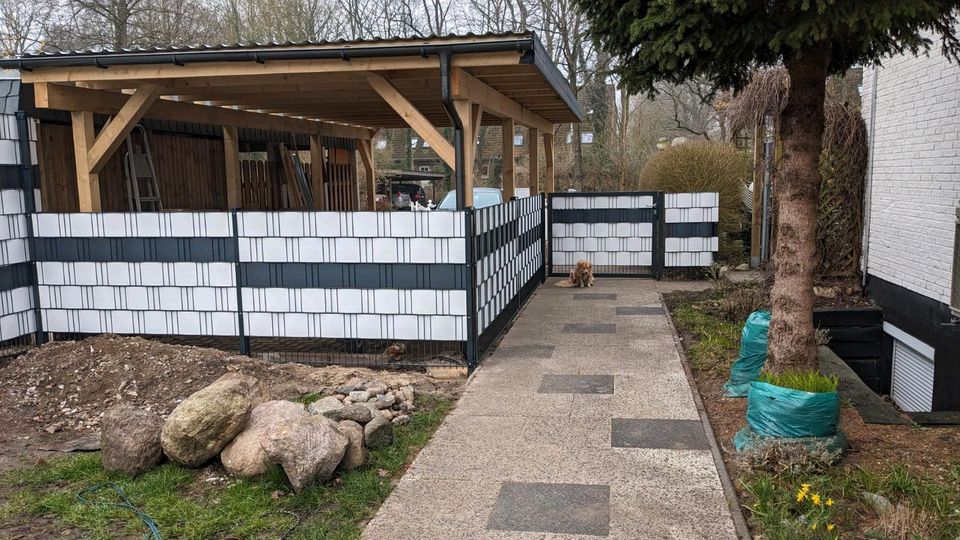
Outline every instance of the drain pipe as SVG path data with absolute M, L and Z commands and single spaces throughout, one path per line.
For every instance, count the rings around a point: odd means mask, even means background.
M 457 210 L 464 210 L 465 206 L 464 147 L 463 123 L 453 103 L 451 86 L 452 70 L 452 52 L 448 49 L 440 51 L 441 102 L 454 127 L 455 173 L 456 200 Z

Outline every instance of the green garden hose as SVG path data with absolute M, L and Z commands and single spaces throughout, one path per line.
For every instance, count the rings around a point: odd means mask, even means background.
M 113 482 L 106 482 L 86 488 L 78 493 L 77 497 L 80 502 L 84 504 L 97 504 L 130 510 L 135 513 L 140 520 L 148 527 L 149 533 L 144 537 L 147 539 L 162 540 L 158 527 L 154 519 L 133 505 L 121 487 Z M 109 487 L 119 496 L 122 501 L 121 503 L 110 502 L 105 500 L 92 500 L 85 498 L 85 495 L 91 494 L 99 490 L 104 487 Z

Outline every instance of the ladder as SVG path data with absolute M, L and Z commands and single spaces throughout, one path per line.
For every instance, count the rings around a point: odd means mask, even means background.
M 126 144 L 127 150 L 124 155 L 124 167 L 130 210 L 138 212 L 149 211 L 159 212 L 163 209 L 153 161 L 146 130 L 138 123 L 126 137 Z M 134 138 L 140 139 L 135 143 Z

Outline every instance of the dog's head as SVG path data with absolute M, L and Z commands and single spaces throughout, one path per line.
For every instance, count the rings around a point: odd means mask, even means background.
M 592 263 L 587 260 L 581 260 L 576 263 L 576 268 L 578 272 L 584 274 L 592 272 Z

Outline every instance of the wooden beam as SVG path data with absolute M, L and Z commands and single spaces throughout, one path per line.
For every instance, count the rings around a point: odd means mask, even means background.
M 528 138 L 529 176 L 529 186 L 531 195 L 541 192 L 539 177 L 539 136 L 537 128 L 528 128 Z
M 514 120 L 508 118 L 503 120 L 501 127 L 502 131 L 502 187 L 504 200 L 509 200 L 515 196 L 514 167 L 515 154 L 514 153 Z
M 357 140 L 357 146 L 365 172 L 366 182 L 366 205 L 368 210 L 376 210 L 375 204 L 376 196 L 376 184 L 375 167 L 372 148 L 372 140 L 368 139 L 364 140 Z
M 436 154 L 451 168 L 455 170 L 455 153 L 453 147 L 427 118 L 418 110 L 388 81 L 380 75 L 371 73 L 366 76 L 370 85 L 404 120 L 415 132 L 428 142 Z M 467 117 L 471 116 L 468 109 Z
M 272 60 L 268 62 L 199 62 L 182 65 L 168 64 L 145 64 L 117 65 L 104 68 L 95 66 L 39 68 L 21 73 L 23 83 L 53 82 L 148 80 L 221 77 L 237 77 L 237 83 L 248 77 L 265 76 L 281 76 L 316 73 L 334 73 L 439 68 L 439 57 L 399 56 L 393 57 L 355 58 L 348 61 L 338 59 Z M 452 62 L 454 67 L 473 67 L 515 65 L 519 63 L 522 55 L 520 51 L 508 52 L 456 54 Z
M 88 111 L 74 111 L 71 115 L 79 206 L 80 212 L 101 212 L 101 204 L 99 174 L 92 171 L 89 161 L 89 152 L 95 140 L 93 113 Z
M 544 174 L 545 192 L 552 193 L 556 191 L 554 167 L 554 132 L 552 128 L 549 131 L 543 134 L 543 140 L 545 167 Z
M 231 126 L 223 126 L 223 138 L 225 162 L 227 207 L 229 209 L 237 209 L 242 208 L 243 204 L 242 195 L 242 187 L 240 173 L 239 141 L 238 128 Z
M 451 91 L 454 98 L 467 99 L 481 105 L 495 115 L 514 119 L 526 126 L 536 128 L 545 132 L 552 128 L 552 124 L 539 115 L 522 106 L 514 100 L 505 95 L 461 69 L 452 69 Z
M 116 150 L 123 142 L 126 137 L 136 125 L 159 95 L 160 88 L 155 85 L 145 85 L 135 91 L 108 124 L 102 128 L 88 154 L 90 172 L 99 173 Z
M 179 102 L 163 99 L 156 99 L 143 116 L 153 118 L 245 128 L 312 134 L 345 138 L 370 138 L 374 130 L 368 128 L 307 120 L 275 115 L 256 113 L 218 107 Z M 36 107 L 71 111 L 83 111 L 111 115 L 117 114 L 127 102 L 128 96 L 122 93 L 54 84 L 35 84 L 34 88 Z
M 464 168 L 463 172 L 464 184 L 464 205 L 467 207 L 472 207 L 474 203 L 473 198 L 474 176 L 474 164 L 476 148 L 475 128 L 474 124 L 475 120 L 473 104 L 467 100 L 454 100 L 454 105 L 463 126 L 463 136 L 464 140 L 463 149 L 464 154 L 463 156 Z M 455 188 L 460 189 L 460 185 Z
M 310 149 L 311 163 L 310 167 L 311 173 L 311 181 L 314 200 L 316 210 L 326 210 L 326 196 L 324 182 L 324 164 L 323 149 L 320 137 L 313 134 L 310 138 Z

